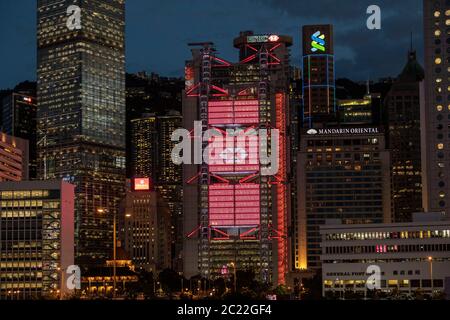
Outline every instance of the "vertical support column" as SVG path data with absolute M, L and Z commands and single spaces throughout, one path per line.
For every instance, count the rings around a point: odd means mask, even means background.
M 271 193 L 270 191 L 271 187 L 267 176 L 260 176 L 261 192 L 261 205 L 262 203 L 260 212 L 261 216 L 260 222 L 261 244 L 261 277 L 264 282 L 269 282 L 272 280 L 270 277 L 272 273 L 271 258 L 271 242 L 269 239 L 269 227 L 271 211 L 269 207 Z M 260 120 L 259 129 L 268 129 L 270 120 L 268 117 L 270 107 L 269 98 L 269 87 L 268 83 L 269 67 L 269 54 L 266 46 L 264 44 L 259 51 L 259 56 L 260 78 L 258 95 Z
M 200 272 L 203 277 L 208 278 L 210 273 L 209 250 L 209 207 L 208 198 L 209 176 L 209 169 L 206 163 L 202 162 L 199 179 L 200 197 L 200 235 L 199 252 Z M 200 119 L 202 123 L 202 138 L 208 129 L 208 109 L 211 78 L 212 49 L 208 44 L 201 50 L 202 58 L 200 92 L 199 100 L 200 114 Z M 208 141 L 202 141 L 202 150 L 207 149 Z

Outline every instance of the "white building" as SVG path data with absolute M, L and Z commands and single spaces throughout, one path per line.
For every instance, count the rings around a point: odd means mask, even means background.
M 386 293 L 392 293 L 397 291 L 401 294 L 413 294 L 419 291 L 425 294 L 446 292 L 449 298 L 450 280 L 450 221 L 445 221 L 440 214 L 428 213 L 430 214 L 414 214 L 414 222 L 389 224 L 342 225 L 325 225 L 321 227 L 322 243 L 322 253 L 321 257 L 322 267 L 323 295 L 327 296 L 331 294 L 338 296 L 350 291 L 361 296 L 367 295 L 366 283 L 374 283 L 368 279 L 374 273 L 367 270 L 369 266 L 379 267 L 380 283 L 379 291 Z

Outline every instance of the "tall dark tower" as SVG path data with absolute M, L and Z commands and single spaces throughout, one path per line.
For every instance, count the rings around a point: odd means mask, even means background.
M 125 52 L 124 48 L 125 0 L 38 0 L 37 36 L 38 40 L 38 87 L 37 91 L 38 106 L 37 115 L 38 137 L 38 171 L 41 179 L 63 179 L 76 185 L 75 224 L 75 232 L 76 260 L 78 264 L 85 265 L 102 261 L 110 256 L 113 245 L 112 226 L 113 216 L 118 213 L 119 202 L 124 195 L 125 175 Z
M 421 155 L 420 120 L 420 83 L 424 78 L 424 71 L 416 59 L 416 52 L 412 50 L 408 54 L 408 62 L 387 95 L 385 103 L 389 116 L 389 128 L 388 141 L 391 154 L 392 194 L 392 199 L 394 218 L 395 222 L 407 222 L 412 220 L 412 213 L 422 211 Z
M 303 49 L 303 127 L 313 127 L 313 125 L 322 123 L 333 118 L 336 111 L 335 102 L 335 85 L 334 62 L 333 31 L 332 25 L 309 25 L 302 28 Z

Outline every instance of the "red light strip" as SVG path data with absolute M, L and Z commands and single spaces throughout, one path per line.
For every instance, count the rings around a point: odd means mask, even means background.
M 248 44 L 246 44 L 246 48 L 247 47 L 252 50 L 256 52 L 258 52 L 258 50 L 254 47 Z
M 214 57 L 214 60 L 222 64 L 214 65 L 212 66 L 216 67 L 228 67 L 232 65 L 231 63 L 223 59 L 216 57 Z
M 240 62 L 242 64 L 247 63 L 255 59 L 256 59 L 256 54 L 255 54 L 253 55 L 252 55 L 248 57 Z
M 186 94 L 189 97 L 197 97 L 200 95 L 198 94 L 192 94 L 192 92 L 193 92 L 197 89 L 198 89 L 200 85 L 199 83 L 197 84 L 187 91 Z
M 276 93 L 276 128 L 280 131 L 279 144 L 279 170 L 277 179 L 281 176 L 281 180 L 285 180 L 286 174 L 286 166 L 285 162 L 286 152 L 285 138 L 286 130 L 285 103 L 285 95 L 282 93 Z M 279 231 L 274 230 L 278 235 L 285 234 L 286 228 L 287 207 L 286 186 L 280 182 L 276 187 L 277 191 L 277 223 Z M 287 241 L 281 237 L 276 237 L 280 239 L 277 244 L 278 250 L 278 284 L 285 284 L 285 277 L 287 270 Z

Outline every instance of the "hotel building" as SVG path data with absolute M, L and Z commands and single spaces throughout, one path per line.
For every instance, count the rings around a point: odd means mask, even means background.
M 320 227 L 328 219 L 341 219 L 344 224 L 376 223 L 391 222 L 390 168 L 389 153 L 386 149 L 384 133 L 379 127 L 340 127 L 336 128 L 312 129 L 304 130 L 300 138 L 301 143 L 297 166 L 298 178 L 298 223 L 297 230 L 294 234 L 293 246 L 296 269 L 320 269 L 321 240 Z

